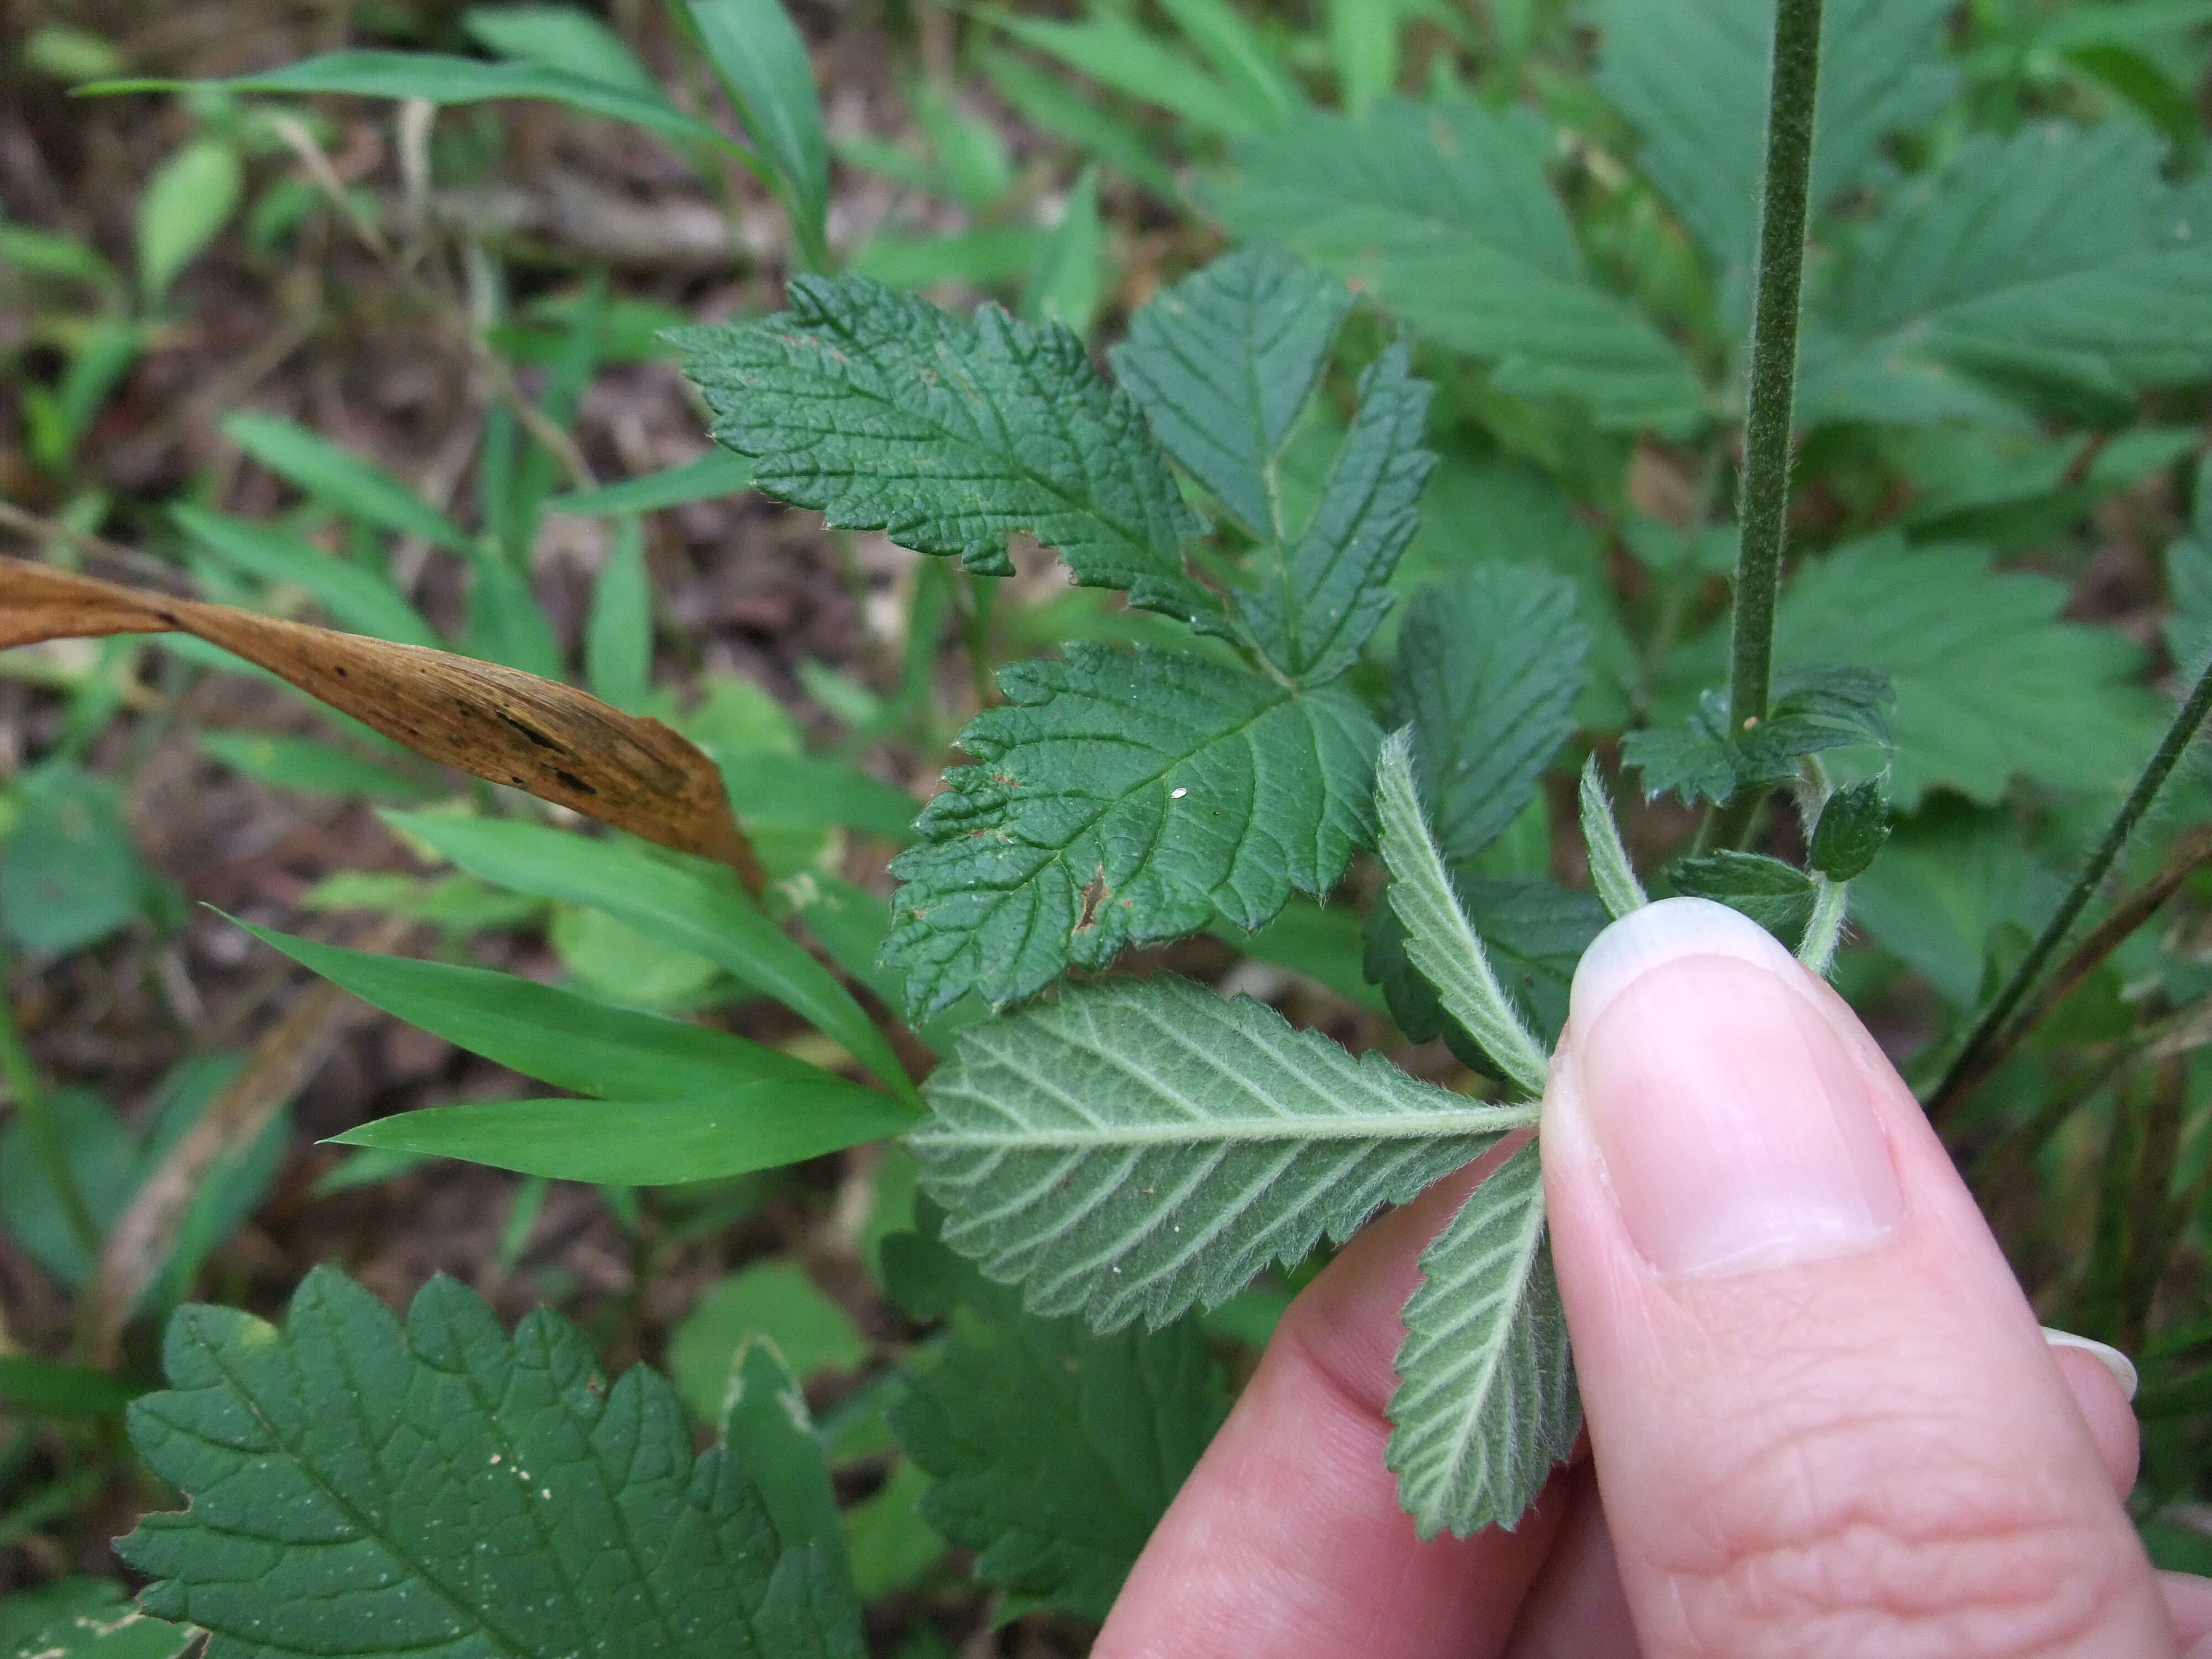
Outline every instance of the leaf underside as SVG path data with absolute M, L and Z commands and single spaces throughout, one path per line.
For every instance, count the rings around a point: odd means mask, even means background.
M 1345 1238 L 1380 1205 L 1402 1201 L 1531 1115 L 1527 1109 L 1486 1106 L 1414 1079 L 1375 1054 L 1357 1059 L 1319 1033 L 1297 1030 L 1266 1006 L 1165 975 L 1073 987 L 1018 1015 L 973 1028 L 927 1086 L 933 1116 L 909 1135 L 928 1192 L 949 1210 L 943 1238 L 1001 1282 L 1022 1282 L 1027 1307 L 1044 1316 L 1079 1312 L 1097 1330 L 1113 1330 L 1139 1318 L 1155 1326 L 1231 1297 L 1271 1261 L 1297 1261 L 1320 1237 Z
M 1368 839 L 1368 771 L 1379 735 L 1364 704 L 1339 687 L 1296 694 L 1276 682 L 1192 654 L 1075 645 L 1063 659 L 1016 663 L 999 677 L 1009 702 L 971 721 L 960 740 L 978 763 L 953 769 L 917 824 L 921 841 L 890 865 L 902 882 L 884 961 L 904 974 L 910 1010 L 924 1018 L 972 988 L 1000 1007 L 1036 993 L 1069 964 L 1103 967 L 1126 945 L 1195 933 L 1218 915 L 1249 932 L 1267 924 L 1297 890 L 1321 897 L 1336 883 L 1354 845 Z
M 1385 1462 L 1400 1478 L 1401 1499 L 1425 1539 L 1447 1529 L 1463 1536 L 1491 1525 L 1511 1528 L 1528 1508 L 1550 1471 L 1571 1449 L 1582 1422 L 1565 1321 L 1544 1233 L 1544 1198 L 1537 1144 L 1525 1144 L 1476 1188 L 1419 1260 L 1424 1280 L 1403 1310 L 1407 1335 L 1395 1362 L 1401 1382 L 1388 1410 L 1393 1425 Z
M 481 1300 L 451 1279 L 435 1279 L 416 1297 L 404 1323 L 335 1269 L 317 1268 L 301 1286 L 282 1331 L 229 1308 L 189 1306 L 173 1319 L 164 1347 L 171 1388 L 132 1407 L 131 1435 L 151 1468 L 191 1498 L 189 1510 L 149 1515 L 118 1552 L 155 1580 L 142 1595 L 149 1611 L 210 1631 L 210 1659 L 398 1659 L 402 1654 L 473 1659 L 591 1655 L 610 1659 L 861 1659 L 858 1608 L 816 1550 L 780 1552 L 772 1520 L 750 1483 L 720 1449 L 694 1457 L 690 1425 L 667 1382 L 641 1367 L 602 1387 L 586 1339 L 556 1314 L 533 1312 L 509 1340 Z

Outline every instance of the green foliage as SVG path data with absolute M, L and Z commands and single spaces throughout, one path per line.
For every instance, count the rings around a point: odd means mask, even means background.
M 1367 771 L 1378 733 L 1358 699 L 1333 686 L 1300 695 L 1275 681 L 1195 654 L 1075 646 L 1064 661 L 1015 665 L 1000 675 L 1007 705 L 982 714 L 961 735 L 975 763 L 953 771 L 916 826 L 923 841 L 892 863 L 903 885 L 885 960 L 906 972 L 908 1006 L 926 1017 L 972 989 L 997 1006 L 1034 994 L 1070 963 L 1103 967 L 1127 945 L 1194 933 L 1218 915 L 1249 931 L 1270 921 L 1294 891 L 1325 896 L 1367 832 Z
M 1682 860 L 1671 872 L 1676 888 L 1680 893 L 1712 899 L 1737 909 L 1793 944 L 1811 918 L 1815 897 L 1814 880 L 1804 872 L 1776 858 L 1732 849 L 1725 849 Z
M 1401 1381 L 1389 1407 L 1393 1427 L 1385 1461 L 1401 1478 L 1401 1498 L 1425 1539 L 1447 1529 L 1463 1536 L 1486 1527 L 1514 1528 L 1556 1463 L 1565 1459 L 1581 1427 L 1581 1411 L 1567 1346 L 1565 1322 L 1545 1238 L 1542 1179 L 1536 1144 L 1524 1145 L 1478 1186 L 1420 1258 L 1423 1283 L 1405 1306 L 1407 1336 L 1395 1363 Z
M 1148 1536 L 1222 1419 L 1221 1383 L 1201 1335 L 1190 1322 L 1094 1337 L 1078 1318 L 1041 1319 L 1022 1314 L 1016 1294 L 988 1282 L 934 1240 L 910 1232 L 885 1240 L 886 1264 L 902 1300 L 951 1304 L 951 1331 L 933 1364 L 916 1370 L 890 1419 L 902 1445 L 933 1480 L 922 1501 L 922 1515 L 952 1543 L 975 1552 L 978 1577 L 1091 1620 L 1102 1620 Z
M 802 1267 L 793 1262 L 765 1261 L 729 1275 L 710 1288 L 671 1334 L 667 1367 L 678 1391 L 702 1421 L 719 1421 L 725 1414 L 727 1396 L 751 1345 L 763 1340 L 772 1346 L 780 1363 L 799 1382 L 823 1371 L 850 1372 L 867 1358 L 868 1347 L 846 1311 L 817 1288 Z
M 1784 673 L 1776 679 L 1768 716 L 1750 730 L 1731 729 L 1727 693 L 1711 690 L 1700 694 L 1695 713 L 1683 726 L 1633 731 L 1623 740 L 1623 759 L 1642 771 L 1648 797 L 1674 791 L 1688 805 L 1704 799 L 1721 804 L 1743 792 L 1784 783 L 1796 776 L 1800 758 L 1844 746 L 1887 749 L 1891 736 L 1890 708 L 1894 694 L 1885 674 L 1863 669 L 1820 669 Z
M 151 179 L 139 204 L 137 226 L 139 283 L 149 303 L 159 303 L 185 266 L 210 245 L 236 210 L 243 187 L 243 168 L 238 152 L 225 140 L 204 136 L 186 144 L 167 160 Z
M 803 247 L 821 257 L 829 185 L 828 156 L 806 46 L 778 0 L 684 0 L 684 10 L 698 40 L 760 154 L 769 163 Z
M 72 1577 L 27 1591 L 0 1598 L 0 1659 L 178 1659 L 198 1638 L 192 1628 L 152 1618 L 129 1604 L 123 1585 L 105 1578 Z
M 715 416 L 716 440 L 751 458 L 756 486 L 790 501 L 823 510 L 830 525 L 884 530 L 896 541 L 927 553 L 959 556 L 977 573 L 1010 575 L 1006 538 L 1025 530 L 1060 552 L 1082 583 L 1128 589 L 1134 602 L 1183 615 L 1204 614 L 1212 604 L 1183 572 L 1181 546 L 1202 526 L 1182 500 L 1133 404 L 1100 380 L 1075 336 L 1061 328 L 1033 329 L 988 305 L 969 323 L 862 277 L 794 281 L 787 313 L 759 322 L 678 331 L 673 337 Z
M 1837 792 L 1823 805 L 1814 828 L 1808 854 L 1808 865 L 1831 880 L 1847 881 L 1863 873 L 1873 862 L 1890 835 L 1888 807 L 1878 781 L 1870 779 Z
M 434 1279 L 416 1297 L 404 1324 L 335 1270 L 319 1269 L 300 1287 L 282 1330 L 231 1310 L 196 1305 L 179 1314 L 164 1346 L 170 1388 L 133 1406 L 133 1437 L 149 1467 L 192 1499 L 189 1510 L 149 1516 L 118 1550 L 155 1581 L 142 1595 L 148 1610 L 210 1630 L 211 1659 L 252 1654 L 398 1656 L 436 1644 L 458 1653 L 562 1655 L 595 1649 L 636 1655 L 855 1659 L 863 1652 L 857 1609 L 820 1547 L 786 1547 L 758 1492 L 726 1450 L 694 1455 L 689 1423 L 667 1383 L 641 1368 L 604 1385 L 580 1334 L 550 1311 L 532 1314 L 510 1340 L 477 1297 L 449 1279 Z
M 1022 1281 L 1025 1304 L 1039 1315 L 1081 1313 L 1095 1329 L 1115 1330 L 1139 1318 L 1153 1326 L 1229 1298 L 1271 1261 L 1296 1262 L 1323 1236 L 1342 1239 L 1382 1203 L 1400 1202 L 1532 1115 L 1526 1109 L 1485 1105 L 1416 1081 L 1374 1054 L 1358 1060 L 1318 1033 L 1295 1030 L 1270 1009 L 1162 974 L 1150 980 L 1105 979 L 966 1032 L 956 1059 L 929 1079 L 930 1119 L 909 1135 L 928 1192 L 948 1207 L 944 1242 L 979 1261 L 994 1279 Z
M 58 763 L 42 767 L 22 781 L 0 860 L 0 924 L 9 939 L 30 950 L 58 952 L 79 949 L 106 938 L 136 920 L 149 907 L 152 879 L 139 858 L 122 810 L 121 794 L 110 781 L 88 775 L 70 763 Z

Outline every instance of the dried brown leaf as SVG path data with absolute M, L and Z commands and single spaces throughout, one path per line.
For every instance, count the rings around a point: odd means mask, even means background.
M 0 647 L 64 637 L 182 631 L 222 647 L 428 757 L 561 805 L 665 846 L 732 865 L 755 894 L 764 885 L 759 863 L 729 806 L 720 772 L 704 753 L 661 722 L 623 713 L 575 689 L 513 669 L 437 650 L 390 642 L 118 586 L 52 566 L 0 557 Z

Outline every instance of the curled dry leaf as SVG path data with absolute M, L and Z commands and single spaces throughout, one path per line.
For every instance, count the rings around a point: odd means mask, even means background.
M 389 642 L 119 586 L 51 566 L 0 557 L 0 648 L 64 637 L 183 631 L 223 647 L 430 758 L 577 811 L 658 843 L 732 865 L 757 895 L 765 884 L 760 865 L 729 806 L 720 772 L 704 753 L 659 721 L 624 714 L 575 689 L 521 672 L 434 649 Z

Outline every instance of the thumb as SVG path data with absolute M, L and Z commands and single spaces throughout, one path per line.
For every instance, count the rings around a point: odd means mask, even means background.
M 1583 959 L 1545 1108 L 1542 1139 L 1556 1265 L 1619 1568 L 1646 1659 L 2071 1655 L 2154 1659 L 2176 1648 L 2152 1574 L 2078 1407 L 2007 1264 L 1916 1102 L 1846 1006 L 1753 922 L 1708 901 L 1674 898 L 1644 908 L 1603 933 Z

